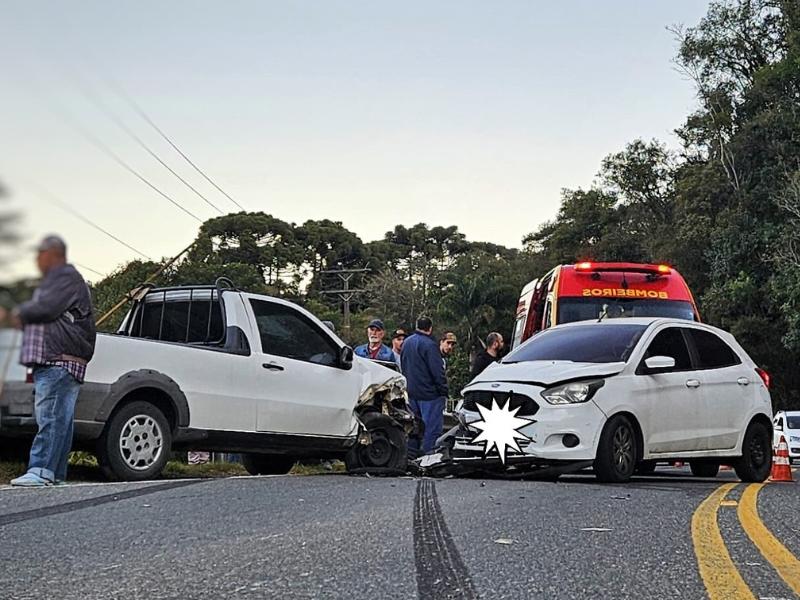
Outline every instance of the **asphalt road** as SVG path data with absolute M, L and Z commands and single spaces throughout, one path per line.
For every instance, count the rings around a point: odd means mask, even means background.
M 800 592 L 800 564 L 795 557 L 800 556 L 800 484 L 769 484 L 762 489 L 738 483 L 730 471 L 713 480 L 692 479 L 685 471 L 668 470 L 661 476 L 639 478 L 626 485 L 599 485 L 589 476 L 562 477 L 557 483 L 461 479 L 366 478 L 342 475 L 267 477 L 70 486 L 35 490 L 0 488 L 0 598 L 127 599 L 184 598 L 589 598 L 796 598 Z M 734 596 L 724 587 L 738 576 L 744 582 Z M 738 516 L 752 506 L 760 517 Z

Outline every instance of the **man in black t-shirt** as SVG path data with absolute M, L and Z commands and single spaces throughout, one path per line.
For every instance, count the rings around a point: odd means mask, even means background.
M 504 345 L 504 341 L 502 335 L 496 332 L 491 332 L 486 339 L 486 348 L 479 354 L 475 358 L 470 374 L 470 380 L 476 377 L 491 364 L 498 360 L 499 354 L 502 350 Z

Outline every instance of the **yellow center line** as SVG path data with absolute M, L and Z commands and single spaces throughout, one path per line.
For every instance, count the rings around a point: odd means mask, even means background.
M 758 495 L 764 484 L 750 484 L 743 493 L 738 509 L 739 520 L 747 534 L 762 554 L 771 564 L 786 583 L 796 594 L 800 595 L 800 562 L 768 529 L 758 515 L 757 504 Z
M 755 599 L 755 597 L 741 576 L 733 562 L 723 540 L 717 521 L 717 514 L 720 504 L 728 493 L 739 484 L 730 482 L 719 487 L 702 502 L 693 515 L 691 529 L 694 548 L 698 563 L 700 575 L 708 593 L 710 600 Z

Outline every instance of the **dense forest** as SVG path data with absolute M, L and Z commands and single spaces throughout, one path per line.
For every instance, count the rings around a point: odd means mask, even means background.
M 460 345 L 449 367 L 455 390 L 466 381 L 470 352 L 490 330 L 509 336 L 518 295 L 523 284 L 557 264 L 583 260 L 666 262 L 680 269 L 698 299 L 704 320 L 733 332 L 758 363 L 773 374 L 775 408 L 800 406 L 800 287 L 800 4 L 795 0 L 727 0 L 712 2 L 705 17 L 693 27 L 670 26 L 676 40 L 675 68 L 696 85 L 697 107 L 676 130 L 680 149 L 672 150 L 659 140 L 635 140 L 603 160 L 592 188 L 564 190 L 558 215 L 525 237 L 520 249 L 467 240 L 455 227 L 397 226 L 380 240 L 365 242 L 339 222 L 323 219 L 294 225 L 261 212 L 232 214 L 205 221 L 191 250 L 159 278 L 158 284 L 212 282 L 220 275 L 229 276 L 239 287 L 292 299 L 341 328 L 340 301 L 322 291 L 340 287 L 340 282 L 323 271 L 339 268 L 368 268 L 352 280 L 352 287 L 365 290 L 354 297 L 351 342 L 361 341 L 365 324 L 373 317 L 383 318 L 388 327 L 409 326 L 420 313 L 431 315 L 438 331 L 448 328 L 458 333 Z M 99 313 L 161 266 L 134 260 L 94 286 Z

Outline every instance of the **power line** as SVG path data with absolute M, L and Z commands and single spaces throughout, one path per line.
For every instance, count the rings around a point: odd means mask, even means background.
M 31 182 L 28 184 L 37 188 L 37 194 L 47 202 L 56 206 L 69 213 L 78 219 L 126 247 L 145 259 L 152 261 L 152 258 L 137 249 L 103 228 L 64 202 L 59 199 L 53 194 L 38 184 L 34 184 Z
M 119 165 L 176 207 L 200 223 L 204 222 L 199 217 L 184 207 L 178 202 L 157 187 L 127 163 L 97 137 L 84 127 L 66 110 L 56 104 L 52 100 L 48 104 L 51 111 L 68 123 L 89 142 Z M 30 87 L 36 95 L 44 97 L 45 93 L 34 84 L 28 81 Z
M 81 90 L 88 99 L 92 102 L 112 121 L 139 145 L 143 149 L 166 169 L 199 197 L 220 214 L 224 214 L 222 210 L 218 207 L 174 170 L 153 150 L 116 115 L 108 107 L 98 96 L 91 91 L 84 81 L 75 76 Z
M 106 277 L 106 275 L 79 263 L 74 261 L 72 261 L 74 265 L 78 266 L 80 268 L 91 272 L 101 277 Z
M 189 164 L 215 188 L 226 197 L 241 210 L 247 210 L 226 192 L 189 158 L 151 118 L 141 107 L 138 103 L 133 100 L 122 88 L 108 77 L 105 78 L 107 83 L 119 96 L 125 100 L 140 117 L 144 120 Z

